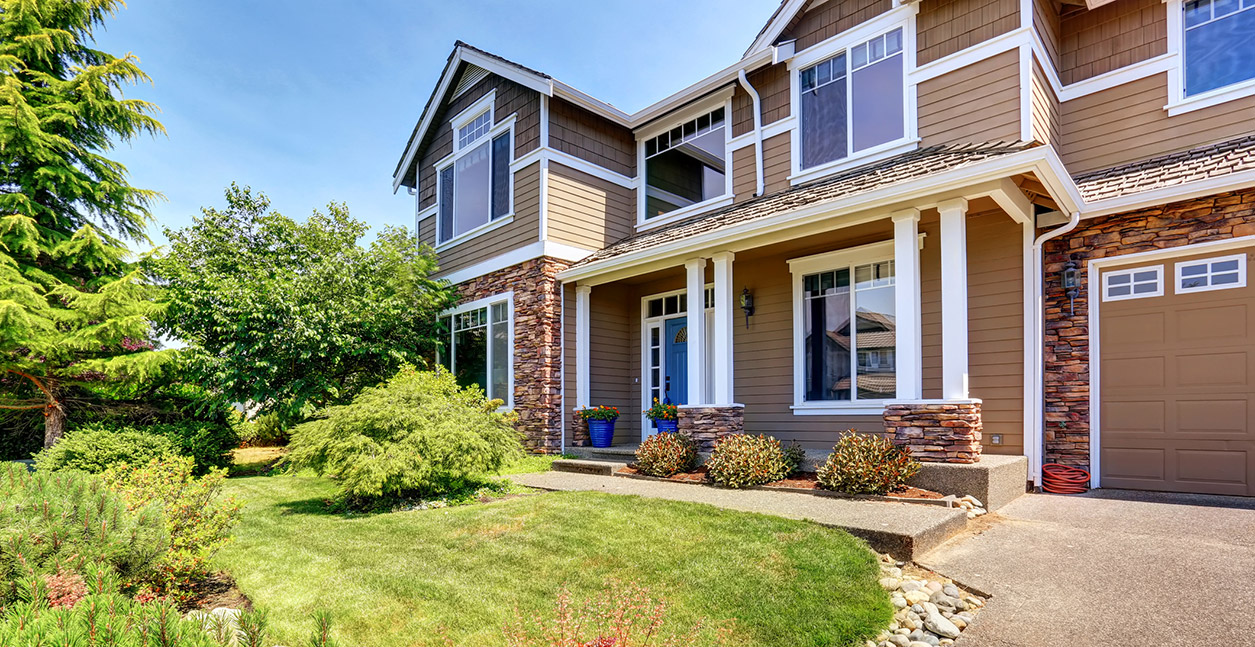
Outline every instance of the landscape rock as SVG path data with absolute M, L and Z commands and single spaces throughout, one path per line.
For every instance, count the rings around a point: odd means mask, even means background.
M 960 630 L 955 624 L 938 613 L 933 613 L 924 618 L 924 626 L 928 631 L 943 637 L 954 639 L 960 635 Z
M 931 596 L 923 591 L 918 590 L 907 592 L 904 596 L 907 602 L 913 605 L 922 603 L 928 601 Z
M 892 591 L 897 590 L 901 585 L 900 580 L 892 577 L 886 577 L 879 580 L 881 587 L 887 590 Z

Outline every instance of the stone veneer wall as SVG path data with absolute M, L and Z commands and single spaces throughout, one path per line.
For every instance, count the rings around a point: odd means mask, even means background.
M 678 431 L 689 433 L 698 443 L 700 451 L 707 452 L 712 451 L 717 442 L 728 435 L 744 433 L 744 407 L 695 407 L 681 406 L 679 410 Z
M 551 453 L 560 452 L 563 414 L 561 407 L 561 287 L 555 276 L 569 264 L 552 258 L 541 257 L 460 283 L 457 287 L 460 297 L 469 301 L 493 296 L 512 291 L 514 312 L 514 409 L 519 415 L 518 429 L 525 435 L 525 445 L 529 451 Z
M 924 462 L 975 463 L 980 461 L 982 429 L 981 404 L 979 400 L 956 402 L 893 403 L 886 406 L 883 416 L 886 433 L 895 444 L 905 449 L 917 460 Z
M 1083 221 L 1075 230 L 1045 245 L 1045 429 L 1046 461 L 1089 467 L 1090 436 L 1088 300 L 1091 288 L 1098 287 L 1087 275 L 1089 260 L 1255 234 L 1255 190 L 1222 194 Z M 1068 260 L 1077 261 L 1082 287 L 1073 311 L 1060 283 L 1060 274 Z

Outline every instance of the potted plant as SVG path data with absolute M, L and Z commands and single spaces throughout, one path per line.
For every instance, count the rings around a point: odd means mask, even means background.
M 659 433 L 675 433 L 678 429 L 678 409 L 677 405 L 661 402 L 655 397 L 650 408 L 644 412 L 649 419 L 654 421 L 657 429 Z
M 600 406 L 582 409 L 579 414 L 588 424 L 591 443 L 593 447 L 598 448 L 610 447 L 612 443 L 615 422 L 619 416 L 619 410 L 614 407 L 599 405 Z

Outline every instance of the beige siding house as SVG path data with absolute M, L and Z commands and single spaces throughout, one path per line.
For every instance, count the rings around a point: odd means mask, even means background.
M 990 454 L 1027 455 L 1034 481 L 1051 461 L 1086 467 L 1095 486 L 1255 495 L 1255 288 L 1246 275 L 1255 235 L 1255 45 L 1255 0 L 784 0 L 738 62 L 635 113 L 626 113 L 548 75 L 458 42 L 395 171 L 394 185 L 415 195 L 415 234 L 438 251 L 442 276 L 458 286 L 464 302 L 447 314 L 442 363 L 517 411 L 532 449 L 554 452 L 590 442 L 576 411 L 600 404 L 621 409 L 613 443 L 630 447 L 656 431 L 640 412 L 656 397 L 681 404 L 681 425 L 709 447 L 729 433 L 764 433 L 822 450 L 848 429 L 891 436 L 925 461 L 975 462 Z

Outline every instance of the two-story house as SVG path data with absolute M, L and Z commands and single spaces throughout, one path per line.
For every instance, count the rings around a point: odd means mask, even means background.
M 655 397 L 682 403 L 682 424 L 708 444 L 727 432 L 764 433 L 824 449 L 845 429 L 890 433 L 921 456 L 967 462 L 989 453 L 1027 455 L 1034 480 L 1046 461 L 1088 467 L 1095 486 L 1255 495 L 1255 287 L 1246 281 L 1255 225 L 1255 0 L 785 0 L 738 62 L 630 115 L 550 76 L 458 42 L 396 169 L 394 183 L 415 193 L 417 235 L 438 250 L 442 276 L 458 285 L 465 302 L 450 313 L 442 363 L 515 409 L 533 448 L 552 451 L 586 442 L 573 411 L 600 403 L 621 409 L 615 441 L 633 445 L 655 431 L 639 412 Z

